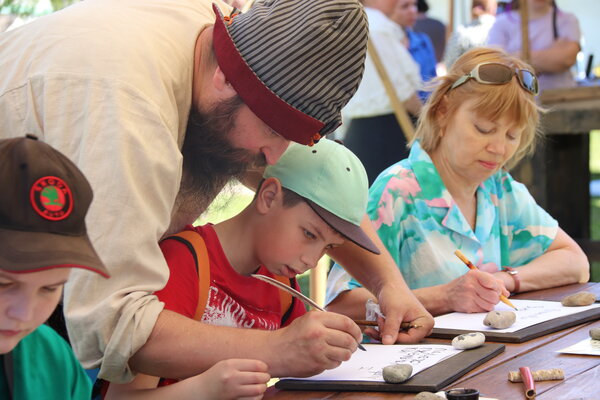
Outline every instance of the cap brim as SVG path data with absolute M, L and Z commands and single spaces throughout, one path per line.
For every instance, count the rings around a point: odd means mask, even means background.
M 87 235 L 77 236 L 71 236 L 42 232 L 23 231 L 0 229 L 0 268 L 13 272 L 33 272 L 52 268 L 67 267 L 86 269 L 97 273 L 106 278 L 110 276 L 106 268 L 95 251 Z
M 320 206 L 310 200 L 305 198 L 305 200 L 314 211 L 329 225 L 345 237 L 361 247 L 375 254 L 380 254 L 380 251 L 377 247 L 359 226 L 353 224 L 341 218 Z

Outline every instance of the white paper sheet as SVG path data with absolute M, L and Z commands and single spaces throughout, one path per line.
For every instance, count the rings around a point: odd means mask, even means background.
M 384 382 L 382 375 L 382 369 L 386 366 L 394 364 L 411 364 L 413 368 L 412 376 L 432 366 L 445 359 L 455 355 L 462 351 L 447 345 L 393 345 L 365 344 L 366 351 L 357 350 L 348 361 L 344 362 L 338 367 L 308 378 L 292 378 L 294 379 L 343 381 L 344 380 L 380 382 Z
M 557 351 L 558 353 L 576 354 L 587 355 L 600 356 L 600 340 L 596 340 L 588 338 L 568 347 Z
M 600 304 L 593 304 L 589 306 L 571 307 L 565 307 L 559 302 L 554 301 L 524 300 L 510 299 L 518 310 L 516 311 L 502 302 L 496 305 L 495 310 L 502 311 L 508 310 L 516 313 L 517 317 L 515 322 L 511 327 L 504 329 L 495 329 L 484 325 L 483 321 L 487 313 L 474 313 L 470 314 L 457 312 L 435 317 L 435 328 L 454 329 L 473 331 L 513 332 L 539 323 L 568 315 L 577 313 L 594 308 L 600 307 Z

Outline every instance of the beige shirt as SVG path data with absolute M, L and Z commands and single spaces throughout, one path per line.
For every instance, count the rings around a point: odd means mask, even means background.
M 415 93 L 422 85 L 418 66 L 402 42 L 405 35 L 400 26 L 385 16 L 381 11 L 369 7 L 365 8 L 369 23 L 369 39 L 373 43 L 400 100 L 405 101 Z M 356 93 L 344 108 L 343 113 L 344 118 L 350 118 L 370 117 L 393 113 L 391 102 L 370 56 L 366 57 L 364 75 Z
M 194 48 L 199 31 L 215 21 L 210 0 L 88 0 L 0 35 L 0 139 L 33 133 L 72 159 L 86 175 L 94 191 L 94 199 L 86 220 L 89 236 L 112 276 L 108 281 L 86 270 L 74 269 L 64 292 L 68 329 L 74 350 L 85 368 L 101 367 L 100 377 L 117 382 L 132 380 L 133 375 L 127 364 L 130 357 L 146 342 L 163 307 L 152 292 L 164 287 L 170 273 L 157 243 L 168 227 L 181 178 L 182 157 L 180 151 L 191 104 Z

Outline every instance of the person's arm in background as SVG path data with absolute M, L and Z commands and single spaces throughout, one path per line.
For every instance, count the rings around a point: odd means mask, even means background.
M 579 43 L 565 39 L 559 39 L 553 43 L 551 47 L 541 50 L 531 51 L 531 65 L 533 66 L 537 73 L 556 73 L 565 71 L 569 69 L 575 64 L 577 55 L 580 50 Z
M 578 20 L 573 14 L 564 12 L 559 10 L 557 16 L 557 27 L 558 37 L 549 48 L 531 51 L 531 63 L 538 73 L 556 73 L 565 71 L 571 68 L 576 62 L 576 58 L 577 54 L 580 50 L 581 33 Z
M 362 228 L 381 251 L 380 255 L 373 254 L 348 241 L 343 245 L 328 252 L 331 257 L 342 266 L 367 289 L 375 296 L 386 318 L 381 331 L 383 344 L 391 344 L 396 342 L 407 343 L 417 342 L 429 334 L 433 326 L 433 319 L 407 286 L 393 259 L 379 238 L 373 227 L 369 218 L 366 215 L 361 224 Z M 406 332 L 400 332 L 399 328 L 402 321 L 409 321 L 421 326 L 421 328 L 413 328 Z M 356 315 L 364 319 L 364 303 L 362 303 L 362 315 Z M 335 308 L 327 308 L 335 312 Z

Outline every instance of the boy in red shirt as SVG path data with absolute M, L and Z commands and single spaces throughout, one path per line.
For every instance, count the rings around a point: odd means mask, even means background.
M 307 313 L 303 304 L 295 299 L 286 300 L 275 287 L 249 276 L 253 274 L 262 274 L 286 282 L 299 291 L 295 276 L 315 267 L 319 259 L 330 249 L 340 245 L 347 239 L 378 255 L 378 249 L 362 230 L 360 224 L 366 210 L 368 187 L 366 172 L 357 157 L 344 146 L 332 141 L 324 139 L 312 147 L 291 144 L 277 164 L 267 167 L 254 199 L 240 214 L 219 224 L 187 228 L 183 235 L 167 238 L 160 245 L 171 270 L 170 278 L 165 288 L 155 294 L 165 303 L 165 308 L 209 324 L 245 328 L 272 330 L 283 328 L 289 336 L 290 343 L 300 340 L 303 327 L 312 324 L 321 324 L 327 327 L 328 337 L 321 338 L 337 351 L 356 350 L 356 341 L 361 339 L 360 329 L 345 316 L 327 312 Z M 157 387 L 160 378 L 138 377 L 130 385 L 110 385 L 109 395 L 122 390 Z M 195 245 L 189 241 L 195 236 L 201 236 L 203 244 Z M 310 343 L 306 337 L 307 346 L 325 345 L 316 340 Z M 323 359 L 324 369 L 329 367 L 328 360 Z M 234 343 L 240 346 L 252 345 L 247 343 Z

